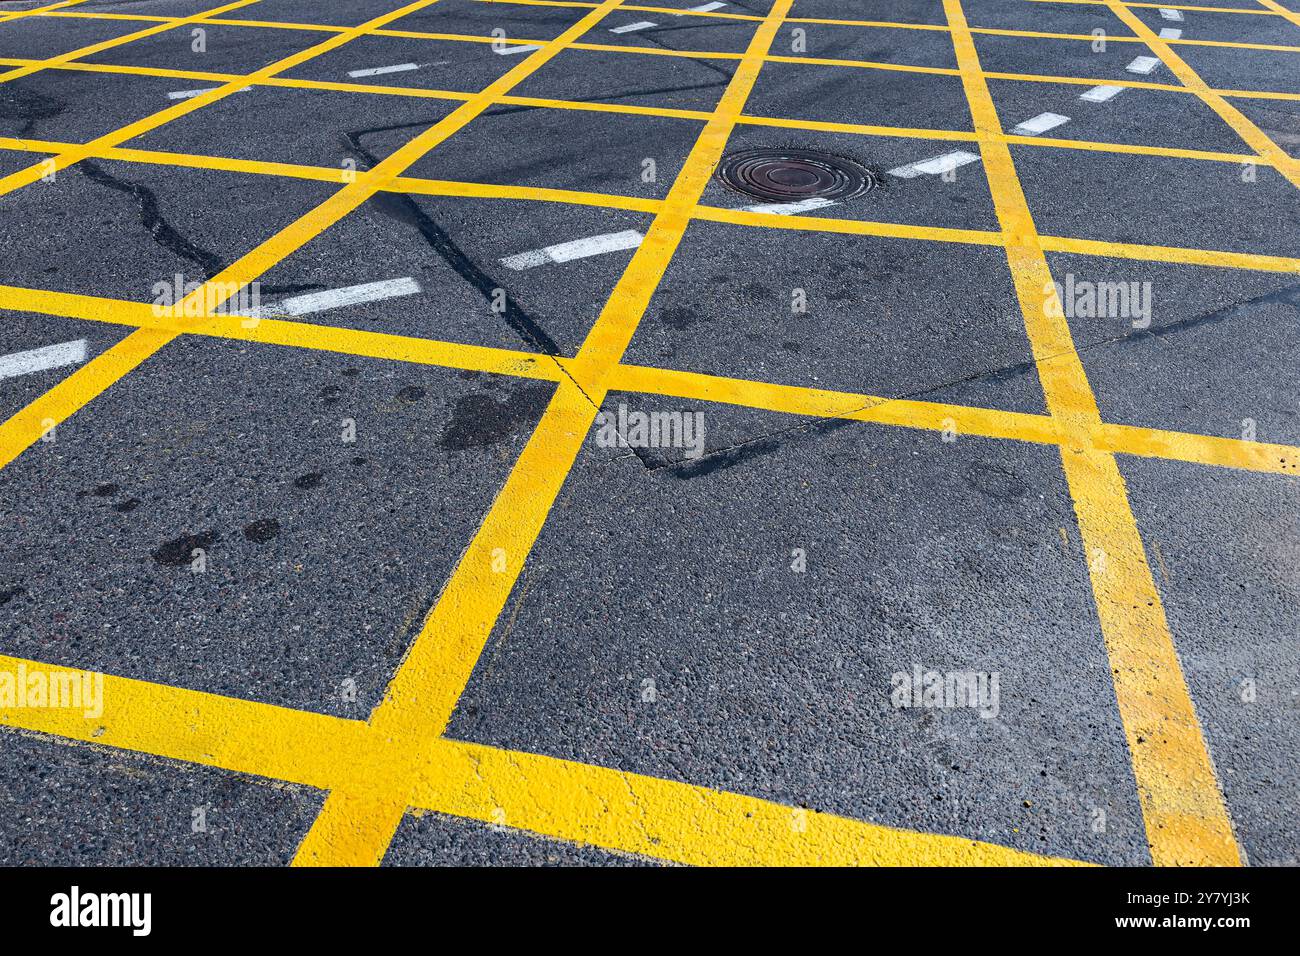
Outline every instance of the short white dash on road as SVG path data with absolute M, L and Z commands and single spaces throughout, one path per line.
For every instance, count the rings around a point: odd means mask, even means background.
M 540 45 L 523 45 L 501 46 L 494 44 L 493 47 L 494 52 L 500 55 L 508 55 L 538 50 L 542 48 Z
M 15 377 L 86 361 L 87 343 L 85 339 L 81 339 L 21 352 L 0 356 L 0 379 Z
M 978 155 L 965 151 L 959 150 L 889 170 L 889 174 L 901 178 L 912 178 L 922 175 L 932 175 L 945 173 L 963 165 L 980 160 Z
M 811 197 L 806 199 L 792 202 L 765 204 L 744 207 L 741 211 L 753 213 L 784 215 L 795 215 L 803 212 L 835 205 L 835 201 L 822 197 Z
M 610 28 L 609 32 L 621 34 L 653 28 L 658 24 L 647 21 L 639 21 L 629 24 L 625 24 L 614 28 Z
M 1070 122 L 1070 117 L 1052 112 L 1044 112 L 1017 125 L 1011 132 L 1015 135 L 1037 135 Z
M 417 70 L 420 66 L 415 63 L 404 63 L 396 65 L 355 70 L 349 71 L 347 75 L 354 78 L 365 77 Z
M 1182 22 L 1184 17 L 1181 11 L 1168 8 L 1160 8 L 1159 12 L 1162 18 L 1169 21 Z
M 1160 63 L 1159 58 L 1148 56 L 1139 56 L 1126 66 L 1126 70 L 1131 73 L 1147 75 L 1151 73 Z
M 1161 28 L 1159 35 L 1160 39 L 1173 40 L 1181 39 L 1182 34 L 1182 30 L 1178 28 Z
M 727 3 L 714 1 L 697 6 L 687 8 L 687 12 L 691 12 L 704 13 L 711 12 L 725 6 Z
M 220 88 L 215 87 L 182 91 L 174 91 L 167 94 L 168 98 L 172 100 L 181 100 L 196 97 Z M 252 87 L 243 87 L 236 92 L 248 92 Z
M 501 264 L 512 270 L 520 271 L 551 263 L 560 263 L 586 257 L 637 248 L 645 237 L 637 230 L 626 230 L 621 232 L 593 236 L 553 245 L 508 256 L 500 260 Z
M 1080 99 L 1090 102 L 1098 103 L 1107 101 L 1123 91 L 1124 87 L 1109 85 L 1102 85 L 1093 88 L 1080 95 Z
M 259 315 L 279 315 L 300 316 L 346 306 L 350 306 L 418 293 L 422 290 L 413 278 L 404 277 L 304 294 L 287 298 L 258 310 Z

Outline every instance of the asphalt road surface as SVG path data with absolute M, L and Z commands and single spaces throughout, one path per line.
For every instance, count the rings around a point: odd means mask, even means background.
M 1300 796 L 1300 1 L 1204 0 L 1201 6 L 1083 0 L 604 0 L 74 0 L 0 6 L 0 864 L 1297 864 Z

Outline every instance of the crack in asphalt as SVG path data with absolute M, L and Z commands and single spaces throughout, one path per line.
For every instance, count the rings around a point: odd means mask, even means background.
M 685 480 L 709 474 L 779 450 L 791 437 L 806 439 L 846 426 L 871 424 L 842 417 L 818 419 L 769 432 L 710 451 L 698 458 L 686 460 L 672 460 L 649 454 L 651 450 L 637 447 L 630 449 L 647 471 L 666 470 L 675 477 Z M 1284 304 L 1300 310 L 1300 282 L 1221 309 L 1214 310 L 1151 329 L 1097 341 L 1075 350 L 1074 355 L 1116 343 L 1131 343 L 1147 337 L 1159 338 L 1163 333 L 1177 333 L 1204 325 L 1242 318 L 1262 304 Z M 910 400 L 954 386 L 982 380 L 1004 381 L 1035 371 L 1041 364 L 1073 353 L 1061 352 L 1038 361 L 1020 362 L 975 372 L 970 375 L 867 403 L 841 414 L 848 415 L 881 407 L 892 402 Z
M 498 313 L 525 343 L 554 361 L 558 369 L 574 384 L 593 407 L 598 406 L 558 359 L 561 350 L 536 318 L 520 306 L 509 290 L 476 264 L 442 228 L 408 195 L 399 193 L 379 193 L 369 200 L 378 211 L 416 230 L 438 255 L 491 306 L 497 289 L 506 291 L 504 311 Z M 424 122 L 351 131 L 344 134 L 348 147 L 373 168 L 380 161 L 363 146 L 363 137 L 377 133 L 428 125 Z
M 94 183 L 125 194 L 134 199 L 139 208 L 141 223 L 157 244 L 179 258 L 196 264 L 209 282 L 228 265 L 220 256 L 197 245 L 174 228 L 161 213 L 156 195 L 147 186 L 111 175 L 96 162 L 87 158 L 76 165 L 76 169 Z M 318 284 L 258 286 L 260 291 L 272 295 L 283 295 L 325 288 Z
M 9 120 L 21 120 L 23 124 L 17 131 L 14 138 L 22 138 L 30 134 L 38 122 L 58 116 L 67 108 L 67 104 L 61 101 L 25 87 L 17 82 L 0 85 L 0 121 Z

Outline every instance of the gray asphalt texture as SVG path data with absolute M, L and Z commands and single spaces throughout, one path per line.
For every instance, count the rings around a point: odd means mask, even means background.
M 1108 864 L 1146 865 L 1151 859 L 1074 512 L 1057 448 L 615 392 L 603 408 L 703 413 L 705 450 L 605 448 L 589 435 L 455 711 L 447 736 L 706 786 L 887 825 Z M 384 691 L 551 398 L 552 384 L 393 361 L 192 336 L 171 343 L 0 472 L 0 653 L 325 714 L 364 720 Z M 1046 407 L 1004 252 L 994 247 L 693 222 L 663 275 L 624 358 L 629 363 L 758 381 L 1042 415 Z M 1300 852 L 1299 498 L 1295 478 L 1120 455 L 1120 466 L 1238 841 L 1250 863 L 1296 865 Z M 587 236 L 650 227 L 651 213 L 576 204 L 381 193 L 261 275 L 263 299 L 411 276 L 420 293 L 303 316 L 310 323 L 564 357 L 575 355 L 633 255 L 627 251 L 512 272 L 502 257 Z M 1055 278 L 1151 284 L 1152 319 L 1070 318 L 1071 332 L 1105 421 L 1216 436 L 1300 445 L 1300 280 L 1293 274 L 1049 253 Z M 0 864 L 280 865 L 289 861 L 325 797 L 312 789 L 7 729 L 0 731 Z M 0 284 L 148 303 L 158 281 L 208 278 L 327 199 L 336 187 L 306 179 L 93 159 L 0 197 Z M 124 146 L 337 169 L 372 166 L 457 108 L 459 100 L 402 95 L 400 88 L 475 93 L 524 60 L 481 42 L 367 36 L 286 72 L 289 78 L 381 85 L 394 93 L 256 87 L 168 123 Z M 1266 166 L 1244 180 L 1238 163 L 1013 144 L 1020 182 L 1042 235 L 1300 257 L 1300 208 L 1292 185 Z M 700 134 L 701 120 L 497 104 L 410 167 L 407 176 L 663 200 Z M 974 144 L 740 123 L 727 146 L 820 149 L 862 163 L 880 182 L 861 197 L 807 215 L 988 232 L 1000 228 L 981 163 L 961 167 L 952 181 L 887 171 Z M 974 129 L 959 77 L 774 61 L 764 66 L 744 112 L 751 117 L 962 131 Z M 1004 128 L 1049 110 L 1072 118 L 1049 137 L 1245 154 L 1249 149 L 1209 106 L 1183 92 L 1130 89 L 1104 104 L 1079 100 L 1087 84 L 989 80 Z M 0 137 L 80 144 L 172 105 L 167 93 L 219 85 L 214 79 L 48 70 L 0 84 Z M 514 96 L 710 112 L 738 61 L 569 49 L 512 90 Z M 660 862 L 428 812 L 405 818 L 384 860 L 387 865 L 640 865 Z M 86 57 L 97 64 L 238 75 L 320 43 L 325 31 L 210 25 L 202 55 L 185 27 Z M 947 68 L 957 64 L 946 32 L 804 23 L 803 50 L 785 24 L 772 53 Z M 985 70 L 1116 81 L 1144 44 L 976 35 Z M 391 24 L 391 29 L 547 41 L 584 16 L 587 9 L 445 0 Z M 583 39 L 595 44 L 718 53 L 744 51 L 755 23 L 622 10 Z M 972 27 L 1132 36 L 1103 6 L 1018 0 L 963 0 Z M 1300 53 L 1181 45 L 1177 50 L 1214 88 L 1300 92 Z M 999 673 L 1000 712 L 894 708 L 890 679 L 913 669 Z M 35 17 L 0 24 L 0 58 L 43 59 L 152 25 L 145 21 Z M 98 356 L 131 331 L 110 323 L 0 310 L 0 356 L 80 338 Z M 1190 38 L 1300 46 L 1300 27 L 1277 17 L 1188 12 L 1180 24 L 1134 9 L 1153 30 L 1176 25 Z M 399 0 L 264 0 L 229 17 L 350 27 L 400 5 Z M 796 0 L 793 16 L 945 24 L 941 0 Z M 1300 102 L 1235 98 L 1232 103 L 1292 155 L 1300 155 Z M 0 421 L 15 414 L 69 374 L 67 367 L 0 380 Z M 183 16 L 217 5 L 196 0 L 92 0 L 81 11 Z M 711 180 L 701 202 L 732 210 L 759 203 Z M 0 177 L 38 163 L 47 153 L 0 147 Z M 356 79 L 348 71 L 407 62 L 421 69 Z M 722 12 L 766 14 L 769 0 L 739 0 Z M 609 32 L 639 19 L 659 22 L 653 31 Z M 190 571 L 193 549 L 206 551 L 206 573 Z M 1143 80 L 1176 83 L 1166 66 Z

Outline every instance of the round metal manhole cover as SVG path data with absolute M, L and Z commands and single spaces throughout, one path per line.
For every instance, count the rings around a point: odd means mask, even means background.
M 815 197 L 841 201 L 857 197 L 875 186 L 876 180 L 872 172 L 855 161 L 839 156 L 814 150 L 790 148 L 758 148 L 738 151 L 725 155 L 717 169 L 716 175 L 723 184 L 745 195 L 771 202 L 795 202 Z

